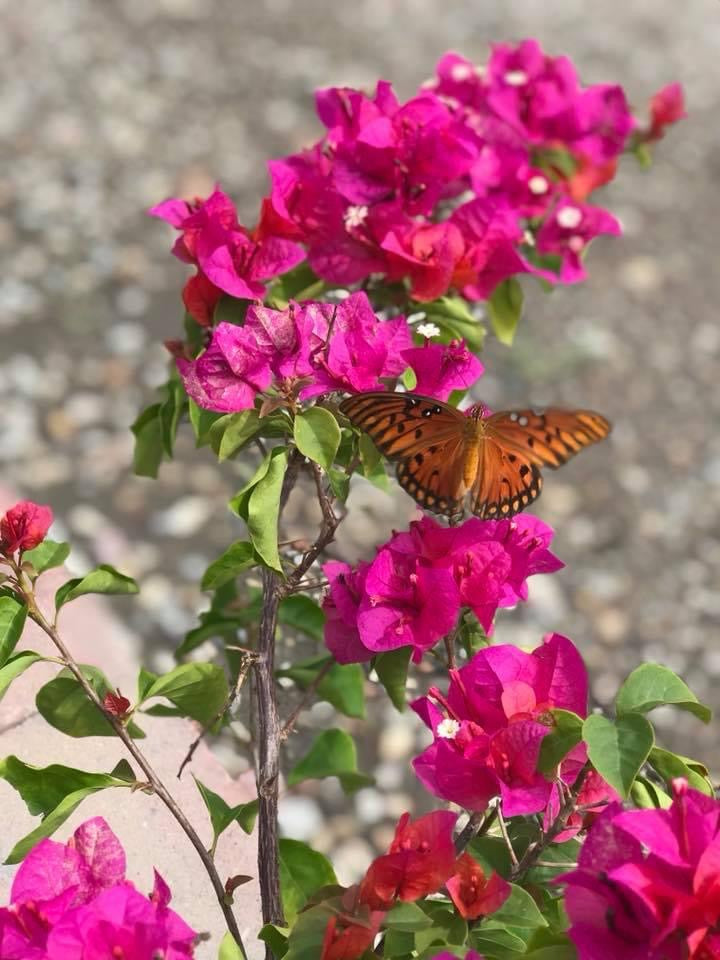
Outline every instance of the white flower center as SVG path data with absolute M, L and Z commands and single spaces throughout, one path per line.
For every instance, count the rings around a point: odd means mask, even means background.
M 418 334 L 426 338 L 431 338 L 439 336 L 441 332 L 440 328 L 435 323 L 430 322 L 418 325 L 417 330 Z
M 534 247 L 536 244 L 535 237 L 529 229 L 525 229 L 523 236 L 523 242 L 529 246 Z
M 441 738 L 448 739 L 454 739 L 459 731 L 460 729 L 460 723 L 456 720 L 450 718 L 446 718 L 439 723 L 436 729 L 436 735 Z
M 513 70 L 508 72 L 504 75 L 504 79 L 507 84 L 511 86 L 521 86 L 526 84 L 529 78 L 526 72 L 522 70 Z
M 457 63 L 453 65 L 450 72 L 452 80 L 457 82 L 461 82 L 471 78 L 474 74 L 473 68 L 468 64 Z
M 572 235 L 568 240 L 568 246 L 571 251 L 575 253 L 580 253 L 584 249 L 585 243 L 584 238 L 578 235 Z
M 543 175 L 533 175 L 528 182 L 528 187 L 531 192 L 536 195 L 540 195 L 545 194 L 549 188 L 548 180 Z
M 344 222 L 347 229 L 350 229 L 361 226 L 367 218 L 369 211 L 367 206 L 363 205 L 361 206 L 349 206 L 345 212 L 344 217 Z
M 562 228 L 571 229 L 578 227 L 582 220 L 582 212 L 577 207 L 567 206 L 558 211 L 556 218 L 557 222 Z

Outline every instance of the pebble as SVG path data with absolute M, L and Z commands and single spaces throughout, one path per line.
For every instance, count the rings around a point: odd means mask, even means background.
M 206 523 L 212 512 L 214 506 L 201 496 L 186 496 L 181 498 L 165 510 L 159 512 L 150 520 L 150 526 L 156 533 L 176 538 L 188 537 L 198 531 Z

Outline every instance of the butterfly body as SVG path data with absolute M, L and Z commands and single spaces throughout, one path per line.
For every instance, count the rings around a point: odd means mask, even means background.
M 462 513 L 465 498 L 469 493 L 472 512 L 483 519 L 507 518 L 522 511 L 539 496 L 542 486 L 541 466 L 559 467 L 582 448 L 603 439 L 610 432 L 610 423 L 598 413 L 584 410 L 571 411 L 552 408 L 540 413 L 530 410 L 508 411 L 491 414 L 484 405 L 478 404 L 465 413 L 445 403 L 414 393 L 387 393 L 358 394 L 341 402 L 340 409 L 356 427 L 368 433 L 378 448 L 389 460 L 397 462 L 397 474 L 400 485 L 423 507 L 433 512 L 454 516 Z

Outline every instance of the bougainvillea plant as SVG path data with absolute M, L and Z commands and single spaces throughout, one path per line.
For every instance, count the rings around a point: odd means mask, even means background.
M 49 659 L 61 668 L 37 695 L 38 710 L 59 735 L 119 737 L 129 756 L 111 771 L 33 767 L 13 755 L 0 761 L 0 774 L 42 820 L 10 850 L 7 863 L 20 863 L 7 906 L 0 909 L 0 956 L 5 960 L 176 960 L 194 955 L 197 935 L 169 906 L 170 890 L 159 874 L 148 897 L 125 879 L 125 852 L 103 819 L 87 820 L 66 843 L 49 839 L 86 795 L 107 787 L 141 788 L 166 805 L 195 848 L 228 927 L 219 955 L 228 960 L 259 952 L 289 960 L 605 959 L 670 960 L 720 958 L 720 807 L 703 764 L 658 747 L 648 713 L 669 704 L 708 723 L 710 714 L 677 675 L 660 664 L 642 664 L 621 685 L 609 715 L 588 710 L 588 672 L 572 640 L 553 632 L 527 651 L 504 642 L 496 611 L 528 601 L 528 579 L 560 570 L 551 528 L 524 510 L 522 497 L 495 520 L 421 515 L 354 566 L 330 549 L 355 475 L 387 488 L 386 458 L 339 408 L 347 396 L 394 392 L 429 398 L 423 414 L 432 418 L 446 403 L 463 410 L 484 369 L 477 356 L 487 329 L 509 346 L 521 315 L 524 286 L 580 284 L 592 266 L 591 241 L 600 234 L 619 235 L 622 225 L 595 197 L 631 153 L 647 166 L 653 146 L 684 113 L 682 89 L 673 83 L 653 96 L 647 112 L 632 111 L 621 86 L 582 84 L 571 61 L 528 41 L 494 46 L 484 67 L 448 52 L 414 97 L 403 103 L 384 80 L 372 92 L 336 87 L 316 92 L 317 113 L 324 129 L 315 145 L 269 163 L 270 188 L 252 228 L 241 224 L 231 198 L 218 185 L 209 197 L 164 200 L 150 211 L 175 230 L 173 254 L 192 268 L 183 289 L 184 333 L 168 343 L 171 377 L 134 425 L 136 473 L 155 477 L 182 424 L 217 459 L 247 458 L 250 478 L 228 505 L 247 531 L 210 565 L 201 582 L 211 604 L 177 648 L 178 666 L 160 677 L 142 668 L 136 694 L 119 691 L 98 667 L 78 664 L 58 616 L 64 606 L 86 593 L 135 593 L 137 584 L 107 564 L 61 585 L 51 613 L 36 599 L 37 578 L 65 561 L 69 546 L 48 539 L 51 508 L 22 501 L 0 520 L 0 694 L 34 663 Z M 431 740 L 411 765 L 437 809 L 416 819 L 401 815 L 388 849 L 358 870 L 357 884 L 340 886 L 328 859 L 292 838 L 278 838 L 278 792 L 309 780 L 335 776 L 348 793 L 368 784 L 342 716 L 361 719 L 369 685 L 401 711 L 410 705 Z M 234 719 L 241 690 L 251 688 L 257 799 L 235 808 L 198 782 L 210 823 L 191 825 L 135 741 L 149 701 L 159 697 L 198 724 L 198 737 L 217 732 Z M 213 855 L 232 823 L 257 834 L 263 944 L 242 944 L 233 908 L 234 878 L 220 877 Z M 314 537 L 287 542 L 281 517 L 290 492 L 303 482 L 318 500 L 321 521 Z M 337 713 L 295 765 L 287 764 L 285 744 L 314 700 L 327 700 Z M 278 622 L 318 646 L 313 656 L 277 671 Z M 53 659 L 17 646 L 28 618 L 55 644 Z M 285 717 L 277 699 L 279 678 L 298 692 Z M 213 640 L 217 655 L 210 663 L 196 659 L 204 641 Z M 192 762 L 193 744 L 179 747 L 180 769 Z M 408 703 L 407 678 L 421 694 Z M 556 433 L 571 453 L 573 436 Z M 209 848 L 198 837 L 212 827 Z M 70 694 L 77 708 L 61 709 Z

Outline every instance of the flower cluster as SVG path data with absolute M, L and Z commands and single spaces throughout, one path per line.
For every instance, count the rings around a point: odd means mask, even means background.
M 329 562 L 323 568 L 331 586 L 322 606 L 326 615 L 325 642 L 340 664 L 370 660 L 375 654 L 411 645 L 415 661 L 456 625 L 461 608 L 470 608 L 486 632 L 490 632 L 496 611 L 527 598 L 527 578 L 533 574 L 554 572 L 564 565 L 548 550 L 553 533 L 550 527 L 531 515 L 519 515 L 512 520 L 484 521 L 473 518 L 456 527 L 444 527 L 428 516 L 411 523 L 408 531 L 394 534 L 370 563 L 362 562 L 353 568 L 342 562 Z
M 53 520 L 53 514 L 50 507 L 37 504 L 31 501 L 21 501 L 10 508 L 0 520 L 0 553 L 9 557 L 16 553 L 33 549 L 43 541 Z
M 169 887 L 156 871 L 153 891 L 149 897 L 142 895 L 125 877 L 126 860 L 122 846 L 103 818 L 97 817 L 83 823 L 66 845 L 45 838 L 28 854 L 16 874 L 12 885 L 10 906 L 0 909 L 0 956 L 5 960 L 101 960 L 108 957 L 121 957 L 125 960 L 147 960 L 152 956 L 161 956 L 166 960 L 180 960 L 193 956 L 194 932 L 168 905 L 171 899 Z
M 436 76 L 406 103 L 399 102 L 388 82 L 379 82 L 373 96 L 351 88 L 330 88 L 316 93 L 317 112 L 326 129 L 324 137 L 309 149 L 269 163 L 272 191 L 264 206 L 278 234 L 307 245 L 310 267 L 326 281 L 348 285 L 376 273 L 393 280 L 409 279 L 413 297 L 427 302 L 454 288 L 469 300 L 485 299 L 502 279 L 518 273 L 535 272 L 550 280 L 571 284 L 586 276 L 577 258 L 595 235 L 621 232 L 615 217 L 583 202 L 592 190 L 611 179 L 636 123 L 621 87 L 603 84 L 583 87 L 569 58 L 547 56 L 534 39 L 516 45 L 495 44 L 486 66 L 478 67 L 455 53 L 446 53 L 438 63 Z
M 264 215 L 256 228 L 252 231 L 240 225 L 233 201 L 217 187 L 208 199 L 189 202 L 171 198 L 150 209 L 149 213 L 162 219 L 182 233 L 173 246 L 173 254 L 184 262 L 195 265 L 198 272 L 188 280 L 183 291 L 183 299 L 187 309 L 201 325 L 211 325 L 214 308 L 224 292 L 238 298 L 260 300 L 264 297 L 267 281 L 285 272 L 304 259 L 304 250 L 294 242 L 273 235 L 272 228 Z
M 454 389 L 466 389 L 482 374 L 483 366 L 460 340 L 446 344 L 426 342 L 420 347 L 413 346 L 412 329 L 402 315 L 382 322 L 375 314 L 365 292 L 355 292 L 335 306 L 329 303 L 309 302 L 280 311 L 258 305 L 249 307 L 244 325 L 218 323 L 206 350 L 197 359 L 188 359 L 180 353 L 175 360 L 188 395 L 201 407 L 222 412 L 234 412 L 253 407 L 258 394 L 273 387 L 282 394 L 305 400 L 333 390 L 354 393 L 385 389 L 385 380 L 394 380 L 409 366 L 415 371 L 418 391 L 445 400 Z
M 458 815 L 447 811 L 436 811 L 411 822 L 408 814 L 404 814 L 399 821 L 389 851 L 372 862 L 358 887 L 349 888 L 343 899 L 345 910 L 341 917 L 333 916 L 327 926 L 320 960 L 354 960 L 371 947 L 386 913 L 399 901 L 415 901 L 446 888 L 460 916 L 471 920 L 488 915 L 499 909 L 510 894 L 510 884 L 497 874 L 486 877 L 482 868 L 468 853 L 456 855 L 452 835 Z
M 673 781 L 674 800 L 669 808 L 625 811 L 615 802 L 597 818 L 581 850 L 577 869 L 557 879 L 565 885 L 565 904 L 571 924 L 569 934 L 577 948 L 580 960 L 602 960 L 610 956 L 623 960 L 713 960 L 720 957 L 720 801 L 688 788 L 686 780 Z
M 493 797 L 500 796 L 504 815 L 511 816 L 554 810 L 559 805 L 559 788 L 537 770 L 541 744 L 552 728 L 551 709 L 562 708 L 584 717 L 587 713 L 588 680 L 584 663 L 571 641 L 555 633 L 529 654 L 512 645 L 496 645 L 480 650 L 465 667 L 451 671 L 447 695 L 435 688 L 411 705 L 434 734 L 434 741 L 414 762 L 415 773 L 430 792 L 470 810 L 483 811 Z M 582 783 L 578 804 L 598 804 L 617 795 L 596 775 Z M 573 784 L 587 758 L 584 744 L 578 745 L 561 764 L 558 772 L 565 784 Z M 580 828 L 580 823 L 570 826 L 560 839 L 570 836 Z

